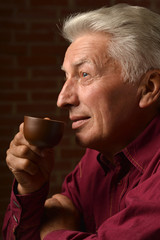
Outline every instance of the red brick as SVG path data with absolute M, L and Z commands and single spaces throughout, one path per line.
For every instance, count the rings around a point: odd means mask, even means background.
M 27 100 L 27 96 L 26 93 L 22 92 L 24 93 L 20 92 L 16 92 L 14 91 L 10 92 L 6 91 L 8 92 L 2 92 L 0 95 L 0 101 L 7 102 L 11 101 L 12 102 L 18 102 L 25 101 Z
M 4 31 L 0 31 L 0 42 L 6 42 L 4 43 L 11 41 L 12 38 L 11 33 L 12 32 Z
M 36 80 L 38 81 L 30 80 L 22 80 L 24 81 L 19 81 L 17 82 L 18 86 L 18 88 L 23 89 L 33 90 L 44 89 L 44 90 L 47 89 L 55 89 L 57 86 L 57 82 L 52 80 Z
M 65 133 L 65 137 L 64 135 L 61 141 L 61 144 L 65 146 L 67 144 L 71 145 L 72 143 L 71 139 L 71 135 L 67 137 Z
M 158 0 L 154 0 L 153 3 L 154 3 L 154 7 L 157 13 L 158 12 L 160 15 L 160 1 Z
M 14 85 L 14 82 L 11 80 L 1 80 L 0 83 L 0 91 L 6 90 L 13 89 Z
M 149 0 L 141 1 L 141 2 L 137 0 L 137 5 L 140 6 L 148 8 L 152 7 L 151 6 L 151 0 Z
M 60 193 L 61 191 L 61 186 L 62 184 L 58 182 L 57 183 L 57 184 L 53 186 L 51 184 L 49 194 L 48 196 L 50 197 L 57 193 Z
M 12 8 L 7 8 L 9 7 L 3 8 L 5 7 L 0 6 L 0 14 L 1 18 L 5 18 L 13 16 L 14 9 Z
M 24 114 L 25 114 L 25 115 L 30 113 L 35 114 L 39 113 L 40 114 L 45 114 L 44 116 L 44 118 L 47 113 L 50 114 L 54 114 L 56 107 L 56 103 L 53 102 L 51 105 L 51 103 L 47 104 L 43 103 L 38 103 L 34 104 L 36 103 L 27 104 L 29 103 L 25 104 L 17 104 L 17 113 Z
M 6 175 L 6 174 L 11 176 L 10 172 L 6 163 L 7 162 L 0 162 L 1 175 L 4 176 L 2 175 Z
M 51 180 L 52 182 L 56 182 L 57 179 L 56 178 L 54 174 L 51 175 Z
M 8 5 L 13 3 L 13 0 L 1 0 L 1 5 L 3 2 L 4 5 Z
M 125 1 L 121 0 L 115 0 L 115 4 L 122 3 L 127 3 L 132 5 L 136 5 L 137 1 L 138 0 L 123 0 Z
M 53 20 L 55 18 L 57 10 L 56 12 L 56 9 L 54 7 L 50 8 L 39 8 L 35 7 L 37 8 L 19 8 L 17 11 L 16 18 L 19 19 L 33 19 L 31 20 L 36 19 L 36 20 L 38 19 L 42 20 L 43 19 L 49 19 Z
M 10 6 L 11 5 L 12 7 L 14 3 L 14 6 L 21 5 L 26 5 L 26 1 L 18 0 L 1 0 L 1 5 L 3 2 L 3 5 Z
M 8 176 L 6 177 L 1 176 L 0 178 L 1 182 L 5 183 L 5 185 L 0 185 L 0 192 L 3 193 L 3 197 L 1 197 L 0 201 L 1 209 L 5 209 L 1 207 L 3 206 L 1 205 L 3 201 L 5 204 L 5 201 L 4 200 L 8 197 L 10 196 L 12 184 L 13 182 L 13 177 L 8 174 Z M 9 168 L 8 170 L 5 172 L 9 172 Z
M 0 151 L 0 161 L 5 161 L 6 157 L 6 152 L 8 148 L 9 144 L 9 140 L 8 142 L 8 145 L 5 149 L 3 146 L 3 151 L 1 148 Z
M 151 3 L 151 1 L 149 0 L 142 1 L 136 0 L 116 0 L 115 3 L 115 4 L 122 3 L 126 3 L 132 5 L 142 6 L 146 7 L 150 7 Z
M 1 125 L 0 128 L 0 139 L 2 135 L 3 136 L 8 136 L 13 132 L 13 128 L 10 126 L 6 126 L 8 127 L 4 126 L 2 127 Z
M 32 69 L 32 77 L 35 78 L 40 78 L 45 77 L 45 79 L 48 77 L 52 77 L 54 80 L 55 76 L 61 75 L 59 76 L 62 76 L 63 79 L 64 75 L 60 68 L 60 65 L 58 69 L 58 67 L 53 69 L 54 68 L 48 69 L 49 68 L 43 69 Z
M 57 29 L 55 22 L 54 24 L 54 20 L 53 20 L 49 22 L 32 22 L 31 25 L 31 31 L 45 31 L 45 32 L 49 30 L 49 31 L 53 31 L 54 28 L 56 28 L 57 33 L 58 31 L 58 27 Z
M 11 192 L 11 188 L 8 188 L 8 186 L 5 192 L 5 196 L 3 193 L 3 199 L 0 199 L 1 210 L 2 208 L 3 210 L 3 214 L 6 209 L 9 203 L 9 197 Z M 4 186 L 1 190 L 2 193 L 5 189 Z M 4 217 L 3 215 L 2 217 Z
M 29 33 L 17 33 L 15 34 L 15 38 L 17 42 L 25 43 L 32 42 L 39 42 L 37 43 L 46 42 L 53 42 L 54 38 L 54 34 L 53 32 L 39 33 L 31 32 Z
M 71 170 L 72 165 L 71 161 L 57 161 L 55 164 L 55 166 L 56 170 L 60 170 L 65 169 L 67 172 L 70 168 Z
M 51 45 L 52 46 L 43 45 L 39 45 L 37 46 L 33 46 L 31 47 L 31 51 L 32 55 L 55 55 L 55 53 L 57 57 L 57 55 L 61 55 L 64 56 L 64 54 L 66 50 L 66 46 L 56 45 L 57 46 Z
M 20 68 L 10 68 L 8 67 L 4 68 L 0 67 L 0 78 L 9 77 L 13 79 L 15 77 L 24 77 L 28 74 L 27 73 L 26 69 Z
M 56 58 L 51 56 L 33 56 L 31 57 L 18 57 L 18 62 L 19 66 L 32 66 L 30 67 L 35 66 L 53 66 L 56 62 Z
M 68 1 L 66 0 L 57 0 L 59 1 L 51 0 L 44 0 L 46 1 L 42 0 L 30 0 L 31 5 L 34 6 L 49 6 L 47 5 L 51 6 L 55 6 L 53 5 L 60 6 L 58 5 L 67 6 L 68 5 Z
M 4 144 L 1 140 L 1 144 L 2 144 L 0 149 L 0 153 L 1 159 L 0 160 L 4 160 L 3 161 L 5 164 L 6 157 L 6 153 L 8 148 L 9 148 L 10 143 L 11 139 L 12 141 L 13 135 L 9 134 L 8 136 L 7 134 L 7 138 L 8 139 L 2 140 L 6 142 Z M 3 159 L 2 157 L 3 155 Z
M 84 8 L 89 7 L 91 8 L 89 9 L 93 9 L 94 8 L 106 6 L 110 4 L 110 0 L 106 1 L 108 0 L 97 0 L 99 1 L 87 0 L 88 1 L 84 0 L 75 0 L 75 3 L 73 3 L 79 7 L 84 6 L 86 7 Z
M 14 64 L 14 58 L 9 56 L 0 56 L 0 65 L 2 66 L 6 66 Z
M 57 33 L 56 36 L 56 41 L 60 44 L 66 46 L 66 49 L 68 47 L 70 43 L 64 39 L 61 35 L 56 32 Z
M 0 21 L 0 27 L 1 29 L 14 30 L 26 30 L 26 26 L 25 23 L 18 22 L 11 20 L 10 21 L 6 20 L 4 21 Z
M 4 114 L 10 114 L 12 111 L 12 106 L 9 104 L 0 104 L 0 112 Z
M 27 53 L 27 46 L 23 45 L 25 46 L 17 45 L 1 44 L 0 47 L 0 52 L 1 54 L 10 55 L 26 55 Z
M 31 93 L 31 99 L 35 102 L 42 102 L 51 101 L 52 103 L 53 99 L 55 102 L 58 96 L 58 93 L 54 92 L 47 92 L 41 91 L 43 92 L 37 92 Z
M 18 116 L 16 115 L 13 116 L 11 115 L 4 116 L 7 114 L 3 114 L 0 119 L 0 125 L 3 126 L 9 126 L 7 125 L 11 126 L 18 127 L 21 122 L 22 124 L 23 120 L 23 115 Z
M 18 5 L 19 6 L 20 5 L 24 5 L 25 7 L 28 1 L 16 0 L 11 0 L 13 1 L 13 5 L 14 3 L 16 7 Z
M 12 182 L 12 177 L 11 179 L 12 174 L 10 174 L 10 170 L 8 168 L 6 163 L 6 168 L 4 173 L 3 171 L 0 175 L 0 182 L 5 181 L 3 182 L 11 184 Z M 2 186 L 1 187 L 2 190 L 2 187 L 6 188 L 4 187 L 6 186 Z M 11 186 L 8 188 L 11 189 Z
M 0 139 L 0 144 L 1 148 L 6 149 L 8 149 L 9 144 L 8 140 L 4 139 Z
M 75 14 L 75 10 L 74 9 L 62 8 L 60 11 L 60 15 L 64 17 L 61 18 L 61 22 L 63 23 L 63 19 L 64 19 L 70 15 L 73 14 Z M 81 10 L 82 9 L 78 9 L 77 12 L 80 12 Z M 61 26 L 61 24 L 59 25 Z M 61 29 L 61 27 L 59 28 Z

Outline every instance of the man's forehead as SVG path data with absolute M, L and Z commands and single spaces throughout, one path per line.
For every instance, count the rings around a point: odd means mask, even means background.
M 67 49 L 66 53 L 65 54 L 66 57 L 71 55 L 73 54 L 77 54 L 81 55 L 81 52 L 86 53 L 86 57 L 88 53 L 91 54 L 92 52 L 103 51 L 107 50 L 107 46 L 108 40 L 105 35 L 94 33 L 96 34 L 85 34 L 81 36 L 76 38 L 70 45 Z
M 107 62 L 109 58 L 107 50 L 107 41 L 106 36 L 105 36 L 101 34 L 93 34 L 91 35 L 87 34 L 77 38 L 68 48 L 66 52 L 63 64 L 62 69 L 63 70 L 70 65 L 70 66 L 74 67 L 78 67 L 85 64 L 97 65 L 101 65 L 103 61 Z
M 93 65 L 94 63 L 91 58 L 87 57 L 81 57 L 83 58 L 78 58 L 73 60 L 72 62 L 68 62 L 68 61 L 63 63 L 63 65 L 61 67 L 62 70 L 65 71 L 65 66 L 69 64 L 71 64 L 69 65 L 76 68 L 77 66 L 77 68 L 85 64 L 89 64 Z

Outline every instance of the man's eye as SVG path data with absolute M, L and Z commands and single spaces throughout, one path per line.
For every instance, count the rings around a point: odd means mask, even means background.
M 88 73 L 84 72 L 82 74 L 83 78 L 84 77 L 88 76 Z

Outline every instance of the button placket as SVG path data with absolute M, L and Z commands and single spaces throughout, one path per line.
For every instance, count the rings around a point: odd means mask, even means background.
M 119 212 L 121 208 L 121 206 L 120 208 L 122 201 L 124 194 L 125 196 L 125 192 L 126 192 L 128 187 L 129 173 L 121 180 L 122 182 L 122 184 L 120 185 L 122 189 L 119 199 Z
M 18 201 L 17 202 L 15 198 L 12 202 L 13 204 L 13 212 L 12 216 L 14 220 L 15 224 L 15 228 L 19 223 L 19 222 L 21 211 L 21 206 Z

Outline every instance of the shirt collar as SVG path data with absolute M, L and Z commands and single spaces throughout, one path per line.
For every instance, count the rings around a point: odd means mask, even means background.
M 123 155 L 124 154 L 127 159 L 143 174 L 143 173 L 154 155 L 160 147 L 160 114 L 158 114 L 138 137 L 125 148 L 122 151 L 115 155 L 115 159 L 119 162 Z M 97 159 L 103 169 L 104 169 L 105 173 L 106 173 L 110 170 L 115 168 L 115 166 L 106 159 L 103 154 L 99 153 L 97 157 Z
M 135 167 L 142 173 L 144 172 L 148 165 L 151 160 L 157 151 L 160 147 L 160 114 L 158 114 L 150 123 L 140 135 L 132 142 L 125 148 L 122 151 L 124 154 Z

